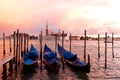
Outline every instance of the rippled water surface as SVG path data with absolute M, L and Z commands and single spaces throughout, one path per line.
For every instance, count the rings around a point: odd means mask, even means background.
M 91 65 L 91 69 L 90 73 L 86 73 L 80 72 L 81 71 L 75 69 L 71 69 L 69 66 L 65 65 L 65 69 L 63 72 L 62 68 L 62 64 L 59 73 L 48 72 L 44 67 L 44 64 L 42 68 L 43 68 L 42 72 L 41 73 L 39 65 L 35 67 L 30 70 L 27 70 L 22 67 L 22 63 L 21 66 L 19 66 L 17 71 L 16 72 L 13 67 L 13 70 L 11 72 L 7 71 L 7 80 L 120 80 L 120 41 L 115 41 L 114 44 L 114 53 L 115 57 L 113 59 L 112 56 L 112 44 L 110 43 L 108 44 L 107 53 L 107 67 L 105 70 L 105 60 L 104 56 L 105 52 L 105 45 L 103 41 L 100 41 L 100 57 L 98 60 L 98 48 L 97 41 L 87 41 L 87 46 L 86 51 L 87 55 L 90 54 Z M 76 54 L 82 60 L 84 60 L 83 56 L 84 52 L 84 42 L 82 41 L 72 41 L 72 52 Z M 54 50 L 55 48 L 55 44 L 54 40 L 52 41 L 47 41 L 47 40 L 43 42 L 43 46 L 45 43 Z M 31 40 L 30 43 L 34 44 L 36 48 L 40 51 L 39 49 L 40 49 L 39 45 L 39 41 L 33 40 Z M 0 60 L 4 59 L 3 58 L 2 41 L 1 39 L 0 41 Z M 10 54 L 9 51 L 9 41 L 6 41 L 6 55 L 8 56 Z M 65 41 L 64 47 L 68 50 L 69 50 L 69 41 Z M 2 80 L 2 67 L 1 65 L 0 70 L 1 75 L 0 76 Z M 60 43 L 61 45 L 61 41 L 57 41 Z M 58 56 L 59 58 L 59 55 Z M 8 66 L 7 67 L 8 69 Z

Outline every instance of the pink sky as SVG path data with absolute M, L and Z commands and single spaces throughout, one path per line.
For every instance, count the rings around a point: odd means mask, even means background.
M 112 33 L 113 32 L 117 34 L 119 34 L 120 32 L 120 12 L 119 10 L 120 6 L 118 0 L 0 0 L 0 37 L 4 31 L 7 35 L 13 33 L 16 29 L 20 29 L 21 32 L 27 32 L 31 34 L 36 34 L 37 36 L 40 32 L 40 31 L 45 29 L 46 22 L 47 20 L 49 24 L 49 28 L 55 31 L 60 29 L 63 30 L 68 33 L 79 34 L 84 34 L 84 30 L 86 29 L 88 34 L 103 34 L 106 32 Z

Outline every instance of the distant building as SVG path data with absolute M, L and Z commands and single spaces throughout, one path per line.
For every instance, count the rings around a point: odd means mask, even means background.
M 83 35 L 82 37 L 81 35 L 80 40 L 86 40 L 84 39 L 89 40 L 91 37 L 86 36 L 86 39 Z
M 80 36 L 71 36 L 71 40 L 80 40 Z M 69 35 L 69 39 L 70 41 L 70 37 Z
M 45 34 L 43 34 L 43 39 L 47 40 L 51 40 L 55 39 L 55 36 L 57 36 L 57 39 L 60 40 L 61 40 L 62 34 L 60 31 L 60 29 L 58 33 L 54 33 L 53 31 L 49 30 L 48 26 L 48 22 L 47 21 L 45 32 Z M 68 34 L 64 33 L 64 37 L 68 36 L 66 35 Z
M 30 40 L 38 40 L 38 36 L 36 36 L 32 35 L 31 37 L 30 35 Z
M 49 35 L 48 24 L 47 22 L 46 27 L 46 36 L 48 36 Z

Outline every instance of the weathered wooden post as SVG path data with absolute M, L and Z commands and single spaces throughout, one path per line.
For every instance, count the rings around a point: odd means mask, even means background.
M 57 40 L 58 34 L 53 35 L 55 36 L 55 58 L 57 55 Z
M 87 71 L 90 72 L 90 65 L 91 67 L 90 62 L 90 55 L 88 53 L 88 65 L 89 67 Z
M 20 46 L 21 42 L 21 33 L 17 34 L 20 36 L 18 36 L 18 40 L 19 46 L 18 44 L 19 48 L 18 51 L 19 49 L 18 56 L 18 62 L 20 66 L 20 59 L 21 55 L 20 57 L 21 53 L 20 55 L 21 51 L 21 44 Z
M 55 53 L 56 55 L 57 48 L 56 50 L 57 46 L 57 34 L 53 36 L 55 36 Z
M 63 46 L 62 55 L 62 64 L 63 64 L 62 68 L 64 71 L 64 31 L 62 31 L 62 48 Z
M 6 53 L 5 48 L 5 33 L 3 33 L 3 55 L 5 56 Z
M 11 36 L 9 36 L 9 42 L 10 48 L 10 52 L 12 52 L 11 45 Z
M 16 50 L 15 44 L 16 46 L 15 42 L 16 44 L 16 32 L 14 30 L 13 37 L 13 50 L 14 60 L 14 64 L 15 62 L 16 57 L 15 59 L 16 55 L 15 52 L 16 54 L 15 48 Z
M 29 35 L 27 33 L 27 52 L 28 52 L 29 40 Z
M 24 32 L 24 54 L 26 54 L 26 34 Z
M 100 58 L 100 34 L 98 34 L 98 58 Z
M 84 62 L 86 62 L 86 29 L 84 32 Z
M 41 33 L 39 37 L 40 41 L 40 68 L 42 72 L 42 30 Z
M 12 58 L 9 62 L 9 71 L 12 71 L 13 65 L 13 63 Z
M 107 68 L 107 31 L 105 34 L 105 68 Z
M 6 80 L 7 76 L 7 68 L 6 64 L 3 64 L 3 68 L 2 77 L 3 80 Z
M 70 42 L 70 52 L 71 50 L 71 32 L 70 34 L 70 38 L 69 36 Z
M 16 62 L 15 67 L 16 72 L 17 71 L 18 61 L 18 46 L 19 48 L 18 43 L 19 39 L 18 41 L 19 37 L 19 30 L 17 28 L 17 38 L 16 42 L 17 40 L 16 47 L 16 59 L 15 64 Z
M 112 56 L 114 59 L 114 34 L 112 32 Z
M 24 54 L 23 47 L 23 33 L 21 33 L 21 56 L 23 59 L 23 52 Z
M 17 41 L 16 54 L 16 61 L 18 64 L 17 60 L 18 61 L 19 49 L 19 30 L 17 28 Z

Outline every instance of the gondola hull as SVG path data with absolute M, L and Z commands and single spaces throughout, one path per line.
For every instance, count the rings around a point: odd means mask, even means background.
M 59 72 L 60 65 L 57 57 L 55 53 L 56 52 L 54 52 L 46 45 L 45 44 L 44 49 L 43 61 L 47 70 L 50 71 Z
M 45 68 L 48 70 L 46 71 L 50 71 L 59 72 L 60 64 L 55 62 L 53 64 L 49 64 L 48 61 L 44 60 L 43 61 L 44 65 L 45 63 Z
M 66 60 L 65 59 L 66 64 L 72 68 L 75 69 L 80 70 L 80 71 L 89 73 L 90 71 L 90 66 L 91 65 L 87 64 L 83 66 L 78 66 L 78 65 L 73 63 L 73 62 Z
M 30 59 L 26 59 L 28 60 L 24 61 L 24 66 L 27 66 L 38 65 L 38 60 L 34 60 L 33 62 L 32 59 L 30 63 Z
M 30 49 L 31 50 L 27 52 L 24 57 L 24 63 L 23 61 L 24 67 L 33 67 L 37 65 L 38 65 L 38 55 L 39 57 L 38 52 L 36 49 L 32 44 Z
M 58 46 L 58 52 L 61 57 L 63 57 L 64 54 L 64 59 L 67 65 L 68 65 L 74 69 L 75 69 L 85 72 L 89 73 L 90 71 L 90 61 L 87 62 L 89 63 L 85 63 L 79 59 L 78 59 L 76 55 L 75 55 L 71 52 L 66 50 L 59 45 Z M 62 50 L 63 50 L 63 51 L 62 52 Z

